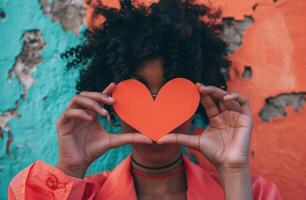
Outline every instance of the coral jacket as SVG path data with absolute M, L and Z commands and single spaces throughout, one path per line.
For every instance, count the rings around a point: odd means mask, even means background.
M 131 157 L 129 156 L 124 160 L 111 172 L 105 172 L 85 177 L 84 179 L 75 178 L 67 175 L 57 168 L 49 165 L 42 161 L 37 161 L 16 175 L 10 183 L 8 191 L 9 200 L 46 200 L 50 199 L 71 200 L 90 200 L 94 199 L 101 200 L 132 200 L 137 199 L 132 175 L 130 171 L 131 161 Z M 188 200 L 220 200 L 224 199 L 224 194 L 217 175 L 209 172 L 205 170 L 201 167 L 193 163 L 186 157 L 183 158 L 188 188 L 187 193 Z M 275 184 L 269 182 L 260 176 L 252 177 L 252 185 L 254 200 L 281 200 L 280 195 Z

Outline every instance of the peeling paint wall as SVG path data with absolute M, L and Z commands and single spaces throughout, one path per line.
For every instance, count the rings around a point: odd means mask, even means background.
M 82 0 L 65 0 L 61 1 L 27 0 L 20 1 L 14 0 L 0 0 L 0 125 L 0 199 L 7 199 L 6 193 L 9 181 L 21 170 L 36 160 L 40 159 L 55 166 L 58 154 L 56 131 L 56 121 L 75 92 L 75 82 L 78 77 L 78 70 L 67 72 L 64 67 L 65 63 L 60 58 L 61 53 L 69 48 L 77 45 L 80 41 L 79 34 L 84 27 L 83 20 L 85 13 Z M 111 151 L 98 161 L 90 168 L 89 173 L 112 169 L 115 164 L 121 161 L 122 156 L 128 154 L 129 146 Z M 111 162 L 104 162 L 105 158 Z
M 221 71 L 227 79 L 230 91 L 237 91 L 248 96 L 252 104 L 255 122 L 251 152 L 252 173 L 261 175 L 277 184 L 284 199 L 293 200 L 306 199 L 306 168 L 306 149 L 305 124 L 306 114 L 305 106 L 306 98 L 306 83 L 305 79 L 306 67 L 306 25 L 300 22 L 306 17 L 305 11 L 306 5 L 305 1 L 281 0 L 197 0 L 196 3 L 205 3 L 215 8 L 221 8 L 223 12 L 225 28 L 223 35 L 224 39 L 229 43 L 229 56 L 234 61 L 231 71 Z M 56 121 L 75 91 L 74 87 L 78 74 L 78 70 L 67 72 L 64 67 L 65 63 L 60 59 L 61 53 L 69 48 L 77 45 L 81 39 L 79 35 L 84 26 L 83 21 L 86 14 L 83 5 L 83 0 L 0 0 L 0 183 L 1 190 L 0 199 L 6 199 L 6 192 L 9 181 L 21 170 L 36 160 L 39 159 L 54 165 L 58 156 L 56 133 Z M 129 151 L 129 146 L 112 150 L 96 162 L 90 168 L 89 173 L 112 169 Z M 138 3 L 144 3 L 148 5 L 157 0 L 137 0 Z M 118 7 L 118 2 L 105 0 L 110 6 Z M 193 152 L 200 162 L 204 163 L 202 157 Z M 108 127 L 111 132 L 119 131 Z
M 306 24 L 302 22 L 306 17 L 306 1 L 282 0 L 205 0 L 210 5 L 222 9 L 224 18 L 234 20 L 229 22 L 225 21 L 226 26 L 225 34 L 237 34 L 236 38 L 232 36 L 225 35 L 225 39 L 230 43 L 230 52 L 229 56 L 233 62 L 232 68 L 228 74 L 228 81 L 229 91 L 240 92 L 248 97 L 252 106 L 254 121 L 250 158 L 252 173 L 256 175 L 260 175 L 277 184 L 283 199 L 288 200 L 299 200 L 306 199 L 306 135 L 306 128 L 305 124 L 306 118 L 305 102 L 306 98 L 306 81 L 305 77 L 306 71 Z M 209 167 L 205 159 L 193 152 L 204 167 Z M 198 4 L 205 1 L 197 0 Z

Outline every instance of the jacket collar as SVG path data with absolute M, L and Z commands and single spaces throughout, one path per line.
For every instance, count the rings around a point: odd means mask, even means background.
M 121 162 L 108 176 L 97 197 L 98 200 L 102 200 L 106 199 L 111 200 L 135 200 L 137 199 L 135 190 L 134 185 L 134 181 L 132 175 L 130 171 L 131 163 L 131 156 L 129 156 Z M 191 162 L 185 155 L 183 159 L 185 165 L 185 169 L 188 189 L 187 192 L 187 196 L 189 200 L 207 200 L 211 199 L 218 200 L 224 200 L 224 196 L 222 188 L 204 169 Z

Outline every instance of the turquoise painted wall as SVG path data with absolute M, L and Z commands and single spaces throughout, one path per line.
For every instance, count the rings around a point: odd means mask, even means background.
M 40 4 L 38 0 L 0 0 L 0 11 L 5 14 L 5 18 L 0 18 L 0 121 L 9 120 L 5 123 L 2 123 L 2 132 L 3 138 L 0 138 L 0 199 L 6 199 L 8 183 L 18 172 L 36 160 L 40 159 L 50 164 L 55 165 L 58 155 L 56 131 L 56 122 L 58 118 L 75 92 L 75 82 L 78 77 L 78 70 L 67 72 L 64 67 L 65 63 L 59 58 L 60 53 L 80 42 L 81 39 L 75 33 L 64 30 L 60 23 L 55 22 L 44 14 Z M 27 92 L 26 99 L 22 98 L 23 90 L 23 85 L 16 76 L 9 80 L 9 74 L 16 62 L 16 58 L 23 49 L 23 38 L 24 33 L 37 28 L 41 33 L 42 37 L 46 44 L 40 54 L 43 58 L 43 61 L 36 65 L 36 71 L 31 74 L 34 82 Z M 129 151 L 129 147 L 125 147 L 112 150 L 92 165 L 88 173 L 92 173 L 113 168 Z M 9 130 L 12 137 L 12 142 L 9 148 L 10 153 L 6 153 L 7 142 L 9 139 Z M 6 117 L 10 111 L 18 112 L 9 117 Z M 18 102 L 17 107 L 14 102 Z

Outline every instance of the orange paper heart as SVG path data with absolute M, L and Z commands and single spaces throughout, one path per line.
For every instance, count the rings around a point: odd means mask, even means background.
M 200 99 L 200 95 L 196 85 L 189 80 L 182 78 L 176 78 L 167 82 L 160 90 L 155 100 L 155 102 L 148 88 L 142 82 L 132 79 L 126 80 L 118 83 L 112 95 L 115 100 L 113 107 L 118 116 L 124 121 L 141 133 L 156 141 L 189 119 L 196 112 Z

